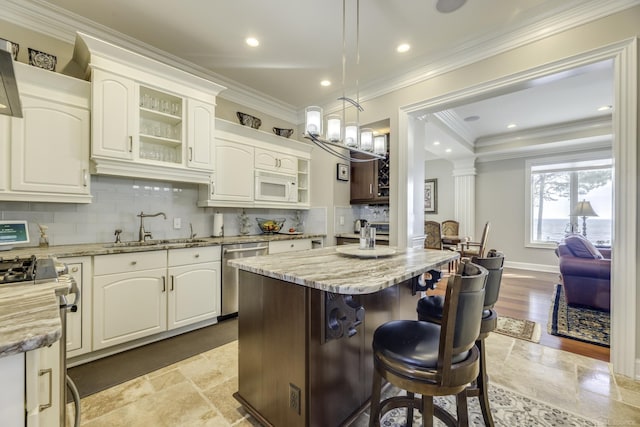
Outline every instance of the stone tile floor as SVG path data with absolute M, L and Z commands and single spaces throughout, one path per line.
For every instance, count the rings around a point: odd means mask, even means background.
M 200 427 L 254 426 L 258 425 L 240 406 L 231 395 L 237 390 L 237 341 L 235 341 L 82 399 L 82 426 L 91 427 L 105 426 L 114 427 L 120 426 L 133 427 L 141 426 Z M 612 374 L 608 363 L 497 334 L 491 334 L 486 343 L 490 381 L 537 400 L 610 426 L 640 426 L 640 382 Z

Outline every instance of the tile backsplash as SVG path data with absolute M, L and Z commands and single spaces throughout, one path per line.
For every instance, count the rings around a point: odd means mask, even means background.
M 145 230 L 151 232 L 154 239 L 186 238 L 191 234 L 190 223 L 197 238 L 212 236 L 214 212 L 223 213 L 225 236 L 240 235 L 238 217 L 242 212 L 243 208 L 202 208 L 197 206 L 198 186 L 193 184 L 153 181 L 94 175 L 91 179 L 92 204 L 80 204 L 27 202 L 0 202 L 0 218 L 8 220 L 17 219 L 29 221 L 30 242 L 27 246 L 37 246 L 39 241 L 38 224 L 48 226 L 49 245 L 55 245 L 114 242 L 116 229 L 122 229 L 121 241 L 137 240 L 140 223 L 139 213 L 152 214 L 163 212 L 168 216 L 166 220 L 161 216 L 144 219 Z M 326 208 L 313 208 L 309 210 L 265 209 L 244 209 L 251 221 L 252 227 L 249 234 L 260 234 L 255 217 L 283 217 L 287 219 L 284 227 L 290 227 L 297 215 L 305 231 L 311 233 L 326 233 Z M 181 229 L 173 228 L 175 218 L 180 218 Z

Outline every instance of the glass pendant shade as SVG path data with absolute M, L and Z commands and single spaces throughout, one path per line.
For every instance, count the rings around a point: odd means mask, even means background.
M 386 146 L 386 135 L 379 135 L 374 137 L 374 153 L 377 154 L 382 155 L 386 154 L 387 149 Z
M 360 134 L 360 149 L 363 150 L 371 152 L 373 151 L 373 130 L 369 128 L 363 128 Z
M 358 125 L 355 123 L 347 123 L 345 127 L 345 144 L 349 147 L 358 148 Z
M 310 106 L 305 109 L 305 133 L 309 135 L 318 136 L 322 134 L 322 108 L 315 106 Z
M 339 142 L 341 139 L 341 121 L 339 115 L 331 115 L 327 117 L 327 122 L 326 139 L 332 142 Z

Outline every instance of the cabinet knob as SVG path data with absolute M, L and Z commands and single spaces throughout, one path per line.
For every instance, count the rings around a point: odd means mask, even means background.
M 74 267 L 70 270 L 74 273 L 75 273 L 79 271 L 79 268 L 78 267 Z
M 133 261 L 132 260 L 131 265 L 136 265 L 137 263 L 137 261 Z
M 200 255 L 199 254 L 195 254 L 195 258 L 199 258 Z

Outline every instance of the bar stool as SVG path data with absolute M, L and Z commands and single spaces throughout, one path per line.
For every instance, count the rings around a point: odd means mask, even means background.
M 480 265 L 488 270 L 482 319 L 479 336 L 475 343 L 480 353 L 479 360 L 479 373 L 473 384 L 466 389 L 466 397 L 478 397 L 484 421 L 486 426 L 495 426 L 490 409 L 488 395 L 488 376 L 486 370 L 486 354 L 484 340 L 497 326 L 498 314 L 494 308 L 499 295 L 504 262 L 504 253 L 491 249 L 488 253 L 486 258 L 473 257 L 471 261 L 475 264 Z M 441 323 L 444 303 L 442 296 L 428 296 L 419 299 L 417 310 L 418 320 Z
M 443 314 L 440 324 L 422 321 L 402 320 L 387 322 L 376 329 L 372 344 L 374 356 L 374 376 L 372 386 L 370 417 L 370 427 L 379 427 L 381 416 L 392 408 L 407 407 L 407 426 L 412 426 L 413 410 L 418 408 L 422 413 L 424 426 L 432 426 L 434 415 L 450 426 L 468 425 L 467 399 L 465 389 L 479 374 L 479 352 L 475 345 L 480 329 L 484 299 L 487 270 L 466 260 L 459 264 L 457 271 L 449 276 L 443 304 Z M 458 420 L 442 409 L 434 405 L 433 396 L 456 395 Z M 407 396 L 393 396 L 380 402 L 383 379 L 407 392 Z M 421 395 L 421 399 L 414 397 L 416 393 Z

